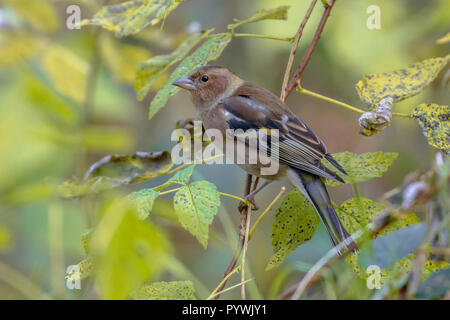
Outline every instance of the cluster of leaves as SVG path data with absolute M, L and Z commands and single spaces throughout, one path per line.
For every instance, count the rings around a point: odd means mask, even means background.
M 196 165 L 174 167 L 168 152 L 138 152 L 131 155 L 110 155 L 92 165 L 83 180 L 68 181 L 59 187 L 59 194 L 65 198 L 78 199 L 90 195 L 97 205 L 95 227 L 81 238 L 86 256 L 67 276 L 70 281 L 80 280 L 92 275 L 99 286 L 103 298 L 170 299 L 196 299 L 193 283 L 189 281 L 152 282 L 173 264 L 173 249 L 167 234 L 157 225 L 151 214 L 156 200 L 162 195 L 172 193 L 175 216 L 181 227 L 193 235 L 204 248 L 208 246 L 209 228 L 220 206 L 220 194 L 214 184 L 205 180 L 190 181 Z M 84 59 L 65 47 L 51 42 L 47 35 L 58 28 L 59 22 L 55 8 L 44 0 L 7 0 L 6 4 L 24 16 L 31 27 L 39 30 L 40 36 L 36 37 L 25 28 L 21 31 L 7 32 L 1 35 L 0 65 L 9 65 L 27 59 L 37 59 L 38 71 L 46 79 L 46 85 L 30 80 L 28 87 L 29 94 L 39 96 L 43 108 L 48 108 L 57 119 L 58 127 L 68 128 L 57 138 L 69 144 L 80 144 L 103 151 L 117 150 L 129 144 L 128 137 L 121 128 L 104 129 L 96 124 L 80 129 L 78 124 L 84 113 L 76 107 L 86 102 L 88 95 L 89 65 Z M 169 54 L 154 56 L 141 46 L 115 40 L 109 33 L 99 33 L 100 56 L 117 81 L 134 85 L 138 100 L 143 100 L 151 89 L 159 89 L 150 104 L 149 119 L 153 118 L 180 89 L 171 83 L 194 69 L 218 59 L 235 35 L 235 29 L 245 24 L 268 19 L 286 20 L 289 7 L 283 6 L 277 8 L 260 10 L 250 17 L 228 25 L 228 31 L 216 33 L 211 29 L 190 34 Z M 415 249 L 423 243 L 424 225 L 413 212 L 402 212 L 395 220 L 375 236 L 369 235 L 371 241 L 360 254 L 347 256 L 347 263 L 364 279 L 367 275 L 363 270 L 370 264 L 377 264 L 383 267 L 383 282 L 399 270 L 404 273 L 410 271 Z M 299 246 L 309 241 L 314 235 L 320 221 L 310 203 L 297 189 L 284 198 L 276 211 L 272 232 L 273 257 L 268 261 L 267 270 L 279 266 Z M 356 86 L 360 97 L 376 113 L 381 101 L 388 97 L 397 102 L 420 92 L 438 75 L 450 58 L 446 57 L 427 60 L 397 71 L 364 77 Z M 136 35 L 147 27 L 162 23 L 167 16 L 181 4 L 182 0 L 134 0 L 101 7 L 92 18 L 83 20 L 81 26 L 96 25 L 114 33 L 118 38 Z M 347 171 L 349 176 L 342 176 L 346 184 L 355 184 L 383 176 L 398 155 L 394 153 L 368 153 L 360 155 L 344 152 L 333 156 Z M 449 107 L 422 103 L 413 110 L 412 117 L 419 121 L 430 144 L 448 154 L 449 120 Z M 352 233 L 370 228 L 370 224 L 387 207 L 371 200 L 357 196 L 335 207 L 346 229 Z M 173 175 L 166 182 L 156 187 L 142 189 L 124 196 L 110 191 L 115 187 L 139 183 L 164 175 Z M 448 266 L 447 263 L 427 259 L 425 276 Z M 8 245 L 9 234 L 0 228 L 0 250 Z M 443 274 L 435 274 L 429 281 L 438 281 Z M 336 186 L 340 183 L 325 181 L 329 186 Z M 448 41 L 448 35 L 439 41 Z M 362 127 L 369 130 L 369 123 Z M 41 20 L 49 22 L 42 26 Z
M 371 111 L 366 113 L 361 116 L 360 121 L 361 133 L 365 135 L 372 135 L 379 132 L 390 123 L 392 115 L 392 103 L 401 101 L 418 94 L 424 90 L 439 74 L 442 69 L 447 65 L 450 60 L 450 55 L 440 58 L 432 58 L 413 64 L 406 68 L 384 73 L 367 75 L 356 84 L 356 89 L 362 101 L 369 106 Z M 410 117 L 414 118 L 418 121 L 429 144 L 447 154 L 450 154 L 450 147 L 449 143 L 450 135 L 450 107 L 446 105 L 430 104 L 421 104 L 414 108 Z M 386 99 L 390 99 L 387 107 L 384 107 L 382 102 Z
M 69 183 L 69 189 L 83 187 L 82 193 L 102 191 L 91 187 L 101 181 L 107 181 L 107 187 L 144 181 L 153 177 L 177 172 L 167 182 L 157 187 L 132 193 L 126 198 L 134 204 L 135 215 L 141 220 L 147 218 L 152 209 L 155 199 L 163 193 L 176 192 L 173 198 L 173 204 L 179 223 L 206 248 L 208 241 L 208 229 L 220 205 L 220 198 L 215 186 L 206 180 L 189 183 L 195 165 L 171 172 L 172 165 L 165 160 L 155 166 L 142 165 L 141 157 L 137 154 L 131 157 L 121 156 L 107 157 L 92 166 L 84 183 Z M 135 86 L 138 100 L 143 100 L 160 77 L 177 64 L 164 86 L 157 92 L 150 105 L 149 118 L 153 118 L 158 111 L 166 105 L 168 98 L 178 92 L 179 88 L 172 85 L 173 81 L 186 75 L 192 70 L 218 58 L 232 39 L 236 28 L 244 24 L 267 19 L 286 19 L 288 7 L 281 7 L 269 10 L 260 10 L 248 19 L 236 21 L 228 26 L 230 32 L 214 33 L 212 29 L 189 35 L 175 50 L 168 54 L 153 57 L 141 63 L 136 73 Z M 383 280 L 400 267 L 409 272 L 414 250 L 421 244 L 423 239 L 418 239 L 416 227 L 424 228 L 415 214 L 406 213 L 378 234 L 370 244 L 370 249 L 364 249 L 359 257 L 355 254 L 346 258 L 349 265 L 363 278 L 367 277 L 365 270 L 375 251 L 376 263 L 383 267 Z M 274 254 L 267 265 L 267 270 L 278 266 L 299 246 L 312 238 L 320 221 L 310 203 L 297 189 L 284 198 L 275 215 L 272 233 Z M 418 93 L 433 80 L 448 61 L 447 57 L 427 60 L 405 69 L 383 74 L 366 76 L 356 86 L 361 99 L 375 112 L 381 100 L 389 96 L 395 103 Z M 163 9 L 157 1 L 151 5 L 146 1 L 133 1 L 103 8 L 91 19 L 85 20 L 82 24 L 97 24 L 121 37 L 136 33 L 146 26 L 155 24 L 178 5 L 177 1 L 165 2 Z M 359 155 L 343 152 L 333 156 L 348 171 L 348 176 L 342 176 L 346 184 L 354 185 L 383 175 L 398 156 L 394 153 L 368 153 Z M 347 230 L 352 233 L 367 228 L 377 215 L 385 209 L 383 205 L 358 196 L 345 202 L 336 209 Z M 425 110 L 424 106 L 418 106 L 413 115 L 427 131 L 430 143 L 442 150 L 446 150 L 448 127 L 447 119 L 443 118 L 448 111 L 434 106 Z M 137 288 L 133 296 L 139 298 L 163 298 L 193 297 L 192 283 L 182 282 L 153 283 Z M 435 262 L 430 260 L 427 270 L 442 268 L 445 264 L 436 266 Z M 182 186 L 165 192 L 164 189 L 175 184 Z M 413 234 L 416 241 L 408 241 L 405 248 L 405 240 Z M 391 251 L 385 249 L 386 240 L 391 244 Z M 336 186 L 341 183 L 326 181 L 329 186 Z M 78 194 L 66 190 L 65 195 Z M 125 177 L 120 178 L 120 172 L 126 172 Z M 429 123 L 435 118 L 436 124 Z M 111 167 L 114 171 L 111 179 Z

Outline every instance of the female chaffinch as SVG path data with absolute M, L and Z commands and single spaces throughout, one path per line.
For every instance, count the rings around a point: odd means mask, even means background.
M 204 66 L 194 70 L 187 77 L 176 80 L 173 84 L 190 92 L 206 132 L 210 129 L 220 130 L 225 138 L 228 129 L 239 130 L 255 129 L 258 133 L 262 129 L 278 129 L 278 152 L 279 170 L 276 174 L 266 175 L 262 174 L 261 163 L 251 164 L 247 163 L 238 165 L 250 174 L 265 178 L 269 182 L 287 173 L 289 179 L 306 197 L 310 201 L 320 217 L 326 228 L 334 247 L 343 241 L 352 252 L 357 252 L 357 246 L 343 226 L 332 204 L 324 183 L 321 178 L 342 182 L 342 178 L 321 163 L 321 159 L 325 158 L 329 162 L 339 171 L 346 175 L 344 170 L 328 151 L 324 144 L 310 129 L 307 125 L 294 114 L 286 104 L 275 95 L 266 89 L 241 79 L 235 74 L 224 67 L 212 66 Z M 237 138 L 234 143 L 245 143 L 247 150 L 251 146 L 244 140 Z M 266 183 L 248 196 L 252 202 L 254 194 L 260 190 Z M 270 152 L 271 145 L 269 141 L 266 145 Z M 223 143 L 219 142 L 218 146 L 223 147 Z M 257 148 L 262 147 L 259 143 Z

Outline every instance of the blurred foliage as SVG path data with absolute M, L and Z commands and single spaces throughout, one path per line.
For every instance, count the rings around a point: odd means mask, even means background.
M 195 68 L 217 60 L 244 78 L 278 92 L 294 35 L 309 3 L 291 0 L 211 1 L 145 0 L 131 1 L 1 0 L 0 7 L 0 148 L 0 285 L 0 298 L 111 299 L 206 299 L 220 281 L 238 242 L 236 205 L 242 190 L 243 173 L 230 166 L 175 166 L 167 152 L 170 134 L 176 122 L 194 116 L 185 95 L 174 96 L 180 89 L 170 84 Z M 302 81 L 308 87 L 356 104 L 365 103 L 376 116 L 382 98 L 392 97 L 396 111 L 405 112 L 404 121 L 389 110 L 390 117 L 378 135 L 370 138 L 356 134 L 357 123 L 351 114 L 317 100 L 307 100 L 293 92 L 288 102 L 334 150 L 352 150 L 333 154 L 348 173 L 345 184 L 331 189 L 338 213 L 349 233 L 363 231 L 360 255 L 348 254 L 345 261 L 330 263 L 308 290 L 307 298 L 333 299 L 406 298 L 438 299 L 448 294 L 448 240 L 450 161 L 443 153 L 449 153 L 448 33 L 450 14 L 449 1 L 376 1 L 382 16 L 380 30 L 366 28 L 367 8 L 373 1 L 337 1 Z M 262 220 L 248 250 L 247 269 L 257 280 L 246 285 L 250 298 L 275 298 L 283 295 L 329 250 L 329 240 L 312 207 L 296 189 L 281 201 L 273 217 Z M 312 38 L 323 8 L 316 6 L 296 52 L 299 57 Z M 381 265 L 382 289 L 368 289 L 367 265 L 375 262 Z M 80 5 L 82 15 L 79 30 L 66 28 L 67 5 Z M 268 205 L 279 190 L 270 189 L 257 203 Z M 374 221 L 386 215 L 390 218 L 379 232 L 373 232 Z M 81 281 L 81 290 L 70 290 L 66 283 Z M 239 298 L 238 289 L 224 293 L 223 298 Z M 411 278 L 420 280 L 414 290 Z M 54 207 L 61 211 L 55 220 Z M 427 146 L 418 122 L 431 148 Z

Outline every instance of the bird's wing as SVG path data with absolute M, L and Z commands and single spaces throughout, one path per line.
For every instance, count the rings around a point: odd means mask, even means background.
M 240 129 L 244 130 L 251 129 L 259 130 L 264 128 L 269 129 L 279 129 L 279 159 L 281 163 L 309 172 L 313 174 L 337 181 L 342 182 L 344 181 L 334 172 L 325 167 L 320 161 L 324 157 L 337 168 L 341 171 L 345 172 L 329 153 L 323 143 L 308 127 L 305 123 L 295 116 L 291 110 L 277 97 L 270 92 L 251 83 L 246 83 L 235 91 L 233 95 L 223 100 L 221 106 L 230 128 L 235 130 Z M 267 105 L 277 106 L 275 108 L 271 108 Z M 269 152 L 271 147 L 268 146 Z

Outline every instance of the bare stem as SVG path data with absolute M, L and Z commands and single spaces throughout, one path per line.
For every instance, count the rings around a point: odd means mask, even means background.
M 299 84 L 296 90 L 300 93 L 308 95 L 322 100 L 331 103 L 345 108 L 352 111 L 362 114 L 366 112 L 366 111 L 348 104 L 329 97 L 320 94 L 304 88 Z M 407 118 L 411 118 L 411 115 L 402 113 L 392 113 L 392 116 Z
M 286 98 L 290 93 L 297 85 L 299 82 L 308 63 L 317 44 L 325 25 L 330 14 L 332 8 L 336 0 L 329 0 L 327 5 L 325 5 L 325 10 L 323 14 L 314 36 L 311 43 L 301 61 L 299 66 L 296 71 L 293 77 L 287 86 L 285 91 L 284 98 Z
M 270 212 L 273 207 L 280 198 L 284 193 L 286 189 L 284 186 L 283 186 L 278 194 L 274 199 L 264 211 L 258 218 L 249 233 L 249 241 L 251 240 L 254 232 L 255 232 L 256 228 L 261 222 L 268 212 Z
M 294 59 L 298 46 L 301 37 L 305 26 L 308 21 L 311 14 L 318 0 L 312 0 L 307 12 L 306 13 L 301 24 L 300 25 L 298 30 L 293 39 L 293 43 L 289 57 L 284 76 L 281 92 L 280 98 L 283 102 L 287 98 L 286 90 L 289 80 L 293 64 Z
M 363 110 L 345 103 L 325 96 L 315 92 L 308 90 L 304 88 L 299 85 L 298 88 L 298 92 L 329 102 L 340 106 L 353 111 L 361 114 L 366 112 Z
M 219 290 L 224 287 L 222 287 L 231 276 L 236 273 L 240 270 L 241 266 L 238 266 L 225 276 L 221 282 L 219 284 L 213 291 L 207 299 L 208 300 L 212 299 L 212 298 L 216 297 L 216 296 L 219 291 L 219 294 L 224 291 Z
M 228 288 L 221 291 L 220 291 L 210 298 L 208 298 L 208 300 L 218 296 L 219 295 L 226 292 L 231 290 L 235 288 L 243 285 L 248 282 L 255 280 L 255 278 L 250 278 L 252 279 L 249 279 L 241 283 L 239 283 Z
M 219 195 L 220 195 L 231 198 L 238 200 L 248 206 L 251 205 L 250 201 L 247 200 L 238 196 L 236 196 L 231 194 L 220 192 L 219 191 Z
M 242 267 L 241 272 L 241 296 L 243 300 L 246 300 L 245 279 L 245 272 L 246 256 L 248 247 L 249 233 L 250 228 L 251 212 L 250 206 L 246 206 L 246 217 L 245 222 L 246 220 L 244 239 L 243 251 L 241 259 L 241 263 Z
M 234 255 L 227 268 L 224 274 L 224 277 L 225 281 L 222 281 L 222 285 L 220 287 L 218 291 L 219 292 L 214 298 L 215 300 L 219 299 L 220 295 L 221 290 L 222 291 L 226 284 L 226 279 L 225 279 L 230 272 L 234 269 L 240 254 L 244 245 L 244 234 L 243 229 L 245 225 L 245 221 L 246 215 L 244 215 L 242 211 L 241 214 L 241 221 L 239 235 L 239 244 Z M 244 196 L 248 195 L 251 191 L 252 179 L 252 175 L 248 174 L 247 173 L 245 192 L 244 191 Z
M 259 34 L 241 33 L 235 33 L 234 32 L 233 37 L 243 37 L 260 38 L 267 39 L 284 41 L 293 42 L 294 40 L 293 38 L 289 37 L 283 37 L 268 35 Z

